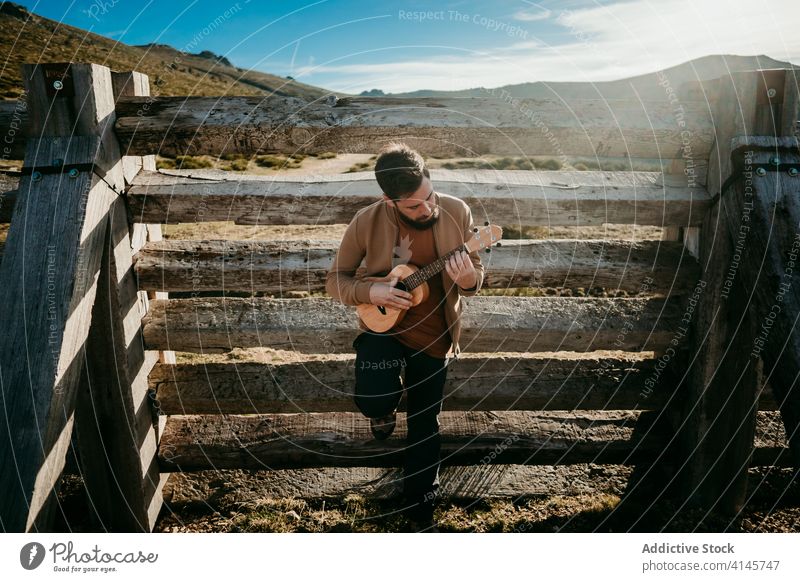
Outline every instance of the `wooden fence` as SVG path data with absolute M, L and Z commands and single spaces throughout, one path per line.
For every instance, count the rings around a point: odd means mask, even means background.
M 27 109 L 0 107 L 8 154 L 25 153 L 22 175 L 3 176 L 0 220 L 11 223 L 0 266 L 0 376 L 4 401 L 0 445 L 0 520 L 5 531 L 48 531 L 69 444 L 74 440 L 93 511 L 105 530 L 151 531 L 161 508 L 163 483 L 170 472 L 210 469 L 398 465 L 404 452 L 404 415 L 393 438 L 376 442 L 352 401 L 353 360 L 340 357 L 299 363 L 177 364 L 175 351 L 205 353 L 260 346 L 332 355 L 349 354 L 357 329 L 355 311 L 325 298 L 284 299 L 255 296 L 258 292 L 321 291 L 339 241 L 162 240 L 160 225 L 225 220 L 244 225 L 340 225 L 380 196 L 372 172 L 281 178 L 208 171 L 156 171 L 154 155 L 347 152 L 372 153 L 389 139 L 402 139 L 428 156 L 535 155 L 588 156 L 632 164 L 626 171 L 431 171 L 436 188 L 466 200 L 476 221 L 513 226 L 653 225 L 663 228 L 662 240 L 508 240 L 485 256 L 487 289 L 604 287 L 629 291 L 629 297 L 493 296 L 465 297 L 463 355 L 450 366 L 442 415 L 443 464 L 475 465 L 504 443 L 491 462 L 521 464 L 626 463 L 641 469 L 640 489 L 655 484 L 692 504 L 734 514 L 744 504 L 748 466 L 799 463 L 798 333 L 792 325 L 800 287 L 789 285 L 765 349 L 751 358 L 783 273 L 793 282 L 786 251 L 797 227 L 797 80 L 792 71 L 756 71 L 676 88 L 664 101 L 550 100 L 350 98 L 307 102 L 285 97 L 151 97 L 146 75 L 115 72 L 96 64 L 24 65 Z M 775 444 L 764 412 L 780 410 L 790 447 Z M 637 158 L 659 159 L 662 171 L 633 171 Z M 778 220 L 780 238 L 759 236 Z M 220 291 L 249 293 L 248 297 L 202 296 Z M 747 163 L 758 165 L 754 180 L 747 179 Z

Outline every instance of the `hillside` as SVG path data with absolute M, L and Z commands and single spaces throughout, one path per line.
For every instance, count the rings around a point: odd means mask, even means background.
M 36 15 L 20 5 L 3 1 L 0 5 L 0 49 L 5 58 L 0 74 L 0 98 L 11 99 L 18 97 L 22 91 L 21 68 L 22 63 L 49 62 L 93 62 L 103 64 L 115 71 L 138 71 L 149 75 L 152 94 L 168 96 L 269 95 L 273 94 L 300 97 L 310 101 L 331 93 L 341 96 L 345 95 L 266 73 L 245 70 L 234 66 L 226 59 L 197 47 L 198 54 L 184 53 L 167 45 L 152 44 L 141 46 L 130 46 L 93 33 Z
M 667 98 L 664 88 L 659 85 L 659 73 L 663 73 L 674 88 L 685 82 L 712 79 L 734 72 L 776 68 L 799 68 L 791 63 L 776 60 L 766 56 L 708 55 L 658 72 L 654 72 L 619 80 L 593 83 L 585 82 L 536 82 L 508 85 L 488 90 L 497 95 L 509 95 L 516 98 L 548 99 L 557 95 L 562 98 L 604 98 L 609 99 L 632 98 L 641 98 L 647 100 L 662 100 Z M 420 90 L 386 95 L 393 97 L 470 97 L 486 96 L 487 90 L 484 86 L 470 89 L 457 91 Z

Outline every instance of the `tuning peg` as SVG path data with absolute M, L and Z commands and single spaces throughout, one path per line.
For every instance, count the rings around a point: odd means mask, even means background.
M 490 222 L 489 224 L 489 221 L 485 221 L 484 225 L 487 226 L 489 226 Z
M 476 226 L 473 230 L 474 232 L 478 232 L 479 230 Z

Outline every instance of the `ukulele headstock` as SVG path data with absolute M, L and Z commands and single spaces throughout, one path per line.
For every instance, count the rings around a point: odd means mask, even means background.
M 489 225 L 479 228 L 475 228 L 470 238 L 466 241 L 465 245 L 470 253 L 475 251 L 490 247 L 500 241 L 502 237 L 502 227 L 495 225 Z

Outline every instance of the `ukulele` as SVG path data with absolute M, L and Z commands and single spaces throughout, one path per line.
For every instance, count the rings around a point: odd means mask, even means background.
M 413 307 L 425 301 L 429 295 L 429 288 L 427 280 L 441 272 L 445 267 L 446 261 L 457 252 L 464 251 L 471 252 L 490 247 L 499 242 L 502 236 L 502 227 L 495 225 L 488 225 L 481 228 L 474 228 L 473 237 L 465 243 L 454 249 L 423 268 L 408 264 L 397 265 L 385 276 L 363 277 L 363 281 L 387 282 L 394 277 L 399 277 L 395 287 L 412 294 L 411 302 Z M 359 317 L 370 330 L 378 333 L 388 331 L 398 323 L 405 315 L 407 310 L 386 306 L 382 306 L 366 303 L 357 305 L 356 309 Z

